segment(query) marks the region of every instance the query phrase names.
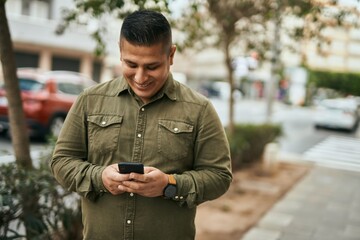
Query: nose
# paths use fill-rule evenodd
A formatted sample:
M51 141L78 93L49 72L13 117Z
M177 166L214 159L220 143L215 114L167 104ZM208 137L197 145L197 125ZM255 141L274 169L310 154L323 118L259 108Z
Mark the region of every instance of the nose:
M147 75L145 70L141 68L138 68L136 72L134 77L134 81L140 84L144 83L147 79Z

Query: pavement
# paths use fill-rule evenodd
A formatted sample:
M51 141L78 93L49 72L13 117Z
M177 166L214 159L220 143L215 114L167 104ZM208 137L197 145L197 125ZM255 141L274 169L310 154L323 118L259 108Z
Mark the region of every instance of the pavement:
M241 238L241 240L360 240L360 171L345 170L326 167L314 164L310 172L264 215L262 219Z

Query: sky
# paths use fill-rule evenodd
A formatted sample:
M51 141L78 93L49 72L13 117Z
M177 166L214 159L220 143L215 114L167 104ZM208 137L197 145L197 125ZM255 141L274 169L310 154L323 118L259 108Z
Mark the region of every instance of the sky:
M187 0L170 0L170 5L169 5L171 10L173 13L173 15L175 18L180 16L180 14L183 8L186 7L186 6L188 2Z
M342 4L350 6L357 6L357 8L360 12L360 0L339 0L339 3Z

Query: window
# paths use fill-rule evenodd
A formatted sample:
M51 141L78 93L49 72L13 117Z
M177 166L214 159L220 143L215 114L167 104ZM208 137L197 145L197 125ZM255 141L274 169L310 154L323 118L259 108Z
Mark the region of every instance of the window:
M58 83L58 88L60 92L73 95L77 95L81 93L83 90L84 88L85 87L79 84L67 83Z
M93 72L92 76L93 78L96 82L100 82L101 74L102 63L99 61L94 61L93 64Z
M15 51L15 56L17 67L26 67L37 68L39 63L39 55L35 53L19 52L18 50L16 53Z
M50 18L50 0L26 0L22 1L22 14L25 15L33 17L48 19Z
M15 14L19 15L22 14L22 1L20 0L9 0L11 1L7 1L5 5L7 13L11 14Z
M42 89L43 88L43 84L37 81L30 79L19 79L19 85L21 90L28 91L37 91Z
M75 72L79 72L80 66L80 60L75 58L71 58L61 57L54 56L52 60L52 70L66 70Z

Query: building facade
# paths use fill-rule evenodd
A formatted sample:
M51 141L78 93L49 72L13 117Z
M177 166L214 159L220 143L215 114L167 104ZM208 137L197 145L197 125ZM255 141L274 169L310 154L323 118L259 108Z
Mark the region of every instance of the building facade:
M106 59L94 56L95 42L91 37L87 29L81 26L67 29L64 34L58 36L55 32L57 26L60 22L62 9L66 7L71 7L75 2L71 0L10 0L6 2L7 16L14 48L15 58L17 67L26 67L39 68L45 70L66 70L78 72L84 74L98 82L103 81L103 78L108 77L112 75L111 71L107 72Z

